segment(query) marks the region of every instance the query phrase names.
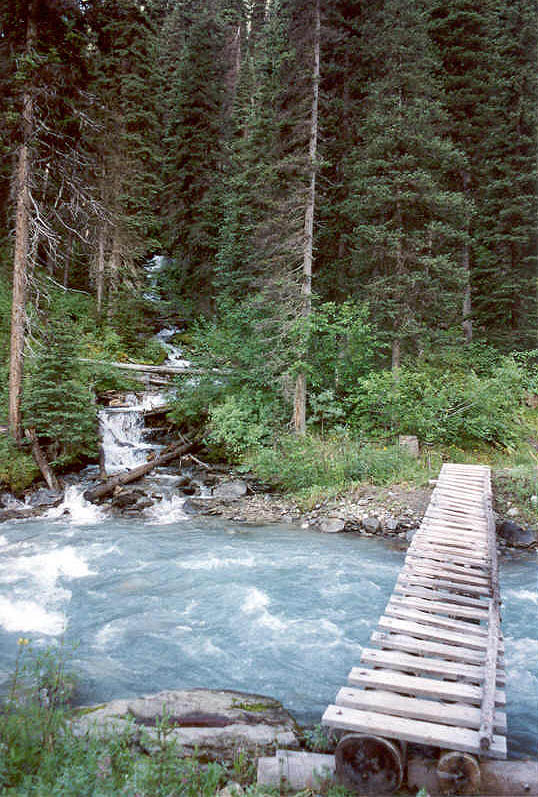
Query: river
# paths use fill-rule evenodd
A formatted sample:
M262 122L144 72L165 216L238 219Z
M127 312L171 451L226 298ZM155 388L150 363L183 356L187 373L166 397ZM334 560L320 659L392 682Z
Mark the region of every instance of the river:
M179 503L164 503L146 520L104 518L98 508L85 504L76 488L70 488L70 517L52 509L47 518L5 523L0 530L0 679L5 681L14 663L19 636L31 638L36 647L60 642L77 643L73 662L81 677L77 698L80 703L99 702L166 689L194 687L234 688L278 697L301 722L315 723L355 665L391 593L405 554L386 541L350 535L327 535L287 526L244 527L221 521L184 517ZM536 563L534 554L521 553L501 560L504 635L506 641L509 755L513 757L535 756L538 742L538 667Z

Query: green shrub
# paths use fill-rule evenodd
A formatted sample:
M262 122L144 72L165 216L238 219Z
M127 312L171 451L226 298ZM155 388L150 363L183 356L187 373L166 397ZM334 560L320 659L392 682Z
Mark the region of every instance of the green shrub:
M0 482L13 492L17 494L25 490L40 474L39 470L35 463L31 454L26 451L18 449L13 441L6 435L0 435Z
M486 375L480 376L472 369L443 370L426 364L420 368L401 368L397 379L392 372L373 373L358 381L353 398L352 427L368 434L396 435L401 434L416 434L423 442L450 444L468 447L478 443L498 444L506 447L515 445L521 438L524 431L523 418L524 376L521 369L512 358L505 358Z
M231 394L225 397L223 401L212 406L209 411L208 438L209 442L221 447L226 455L235 459L251 448L266 444L271 440L281 415L281 408L274 399L268 398L260 391L250 392L245 390L238 394Z
M247 456L246 461L259 478L289 492L302 492L317 488L343 488L353 482L368 481L380 485L424 477L420 463L409 454L396 446L380 448L363 444L343 434L327 439L311 435L302 437L288 436L281 439L278 445L262 448Z
M511 504L515 504L522 514L516 520L532 524L536 529L538 525L538 458L534 464L520 465L510 468L493 471L493 484L495 500L502 512L506 512Z

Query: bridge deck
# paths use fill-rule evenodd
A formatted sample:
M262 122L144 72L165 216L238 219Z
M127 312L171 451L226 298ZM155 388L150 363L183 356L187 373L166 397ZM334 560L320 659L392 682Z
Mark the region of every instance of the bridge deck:
M349 686L340 689L334 705L328 706L321 723L335 728L498 758L506 758L506 735L504 649L500 628L497 560L489 468L481 466L444 464L423 521L412 541L393 593L371 639L372 647L363 649L361 663L370 667L354 667L349 674Z

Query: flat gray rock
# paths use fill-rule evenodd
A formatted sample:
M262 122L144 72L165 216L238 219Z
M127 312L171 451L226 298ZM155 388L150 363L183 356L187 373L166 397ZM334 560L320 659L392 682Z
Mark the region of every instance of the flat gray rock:
M212 491L212 497L227 500L236 500L246 495L248 488L247 484L245 481L237 479L238 480L225 481L215 486Z
M319 530L323 533L337 533L344 532L346 524L345 520L341 518L332 518L328 517L321 520L319 524Z
M292 716L273 698L247 693L224 690L193 689L189 690L166 691L142 697L112 701L104 705L85 708L73 722L73 729L77 735L92 734L103 736L130 728L139 742L150 750L157 737L157 727L165 714L170 731L167 738L176 740L185 755L192 755L196 748L205 760L233 760L238 748L251 755L266 755L280 746L299 748L299 730Z

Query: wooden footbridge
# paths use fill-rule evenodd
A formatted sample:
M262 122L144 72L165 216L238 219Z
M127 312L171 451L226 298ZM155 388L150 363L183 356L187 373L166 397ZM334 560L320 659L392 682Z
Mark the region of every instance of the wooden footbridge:
M364 793L382 794L398 788L402 779L406 746L409 741L441 749L438 770L441 786L455 794L465 787L476 789L480 774L478 756L506 758L505 678L502 635L500 631L498 570L489 467L444 464L422 524L414 536L393 593L371 639L371 646L362 650L361 666L353 667L348 680L322 718L323 725L352 733L341 738L335 755L339 781Z

